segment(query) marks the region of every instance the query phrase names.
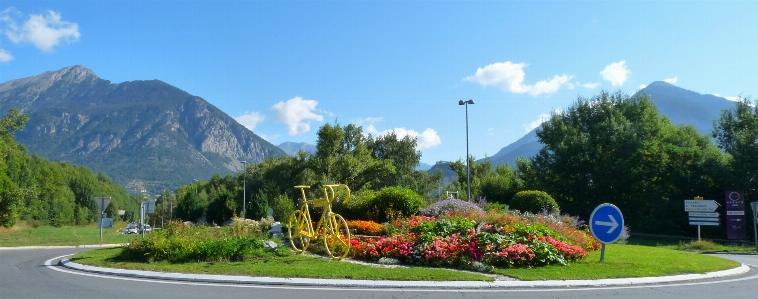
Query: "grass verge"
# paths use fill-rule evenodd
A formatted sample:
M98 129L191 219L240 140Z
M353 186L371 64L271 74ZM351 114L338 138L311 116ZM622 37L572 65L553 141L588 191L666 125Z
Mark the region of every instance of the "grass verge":
M491 281L492 278L481 274L444 269L413 267L383 268L329 260L324 258L296 255L277 257L241 262L209 262L174 264L164 262L148 264L121 260L117 257L121 248L113 248L88 251L76 255L70 259L82 264L95 266L152 271L228 275L348 279L387 280L446 281ZM575 262L568 266L549 266L526 269L495 269L493 273L512 277L522 280L584 280L614 278L646 277L709 272L729 269L739 266L737 262L691 252L687 252L661 248L632 245L619 245L613 244L607 246L604 263L599 262L600 251L592 252L589 258Z
M109 248L88 251L77 254L69 259L78 263L95 266L137 270L205 274L259 276L292 278L296 277L305 278L380 280L437 281L490 281L494 279L482 274L444 269L413 267L378 267L331 260L325 258L299 255L277 256L240 262L205 262L172 264L167 262L145 263L126 261L117 258L122 248Z
M21 224L9 229L0 227L0 247L39 246L74 246L83 245L100 244L100 230L96 224L87 226L70 226L58 227L42 226L34 228ZM114 229L103 229L103 237L102 244L127 243L139 236L132 235L125 235L115 232L118 230Z
M631 245L610 244L606 246L605 262L599 262L600 251L591 252L589 257L583 260L577 261L568 266L550 266L528 269L495 269L495 273L512 277L523 280L577 280L615 278L650 277L683 274L703 273L734 268L741 264L733 261L692 252L674 250L666 248Z
M633 237L629 239L629 244L636 245L640 245L665 248L669 249L702 252L720 252L743 253L754 253L756 252L754 244L728 244L718 243L706 240L696 241L698 240L685 240L674 238L647 236L644 237Z

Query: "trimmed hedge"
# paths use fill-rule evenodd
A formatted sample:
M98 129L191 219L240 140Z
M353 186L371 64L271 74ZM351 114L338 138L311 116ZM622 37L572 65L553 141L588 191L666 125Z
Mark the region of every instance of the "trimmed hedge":
M529 190L519 192L512 198L508 209L517 210L524 212L528 212L536 214L545 210L549 213L559 211L559 207L556 201L548 194L542 191Z

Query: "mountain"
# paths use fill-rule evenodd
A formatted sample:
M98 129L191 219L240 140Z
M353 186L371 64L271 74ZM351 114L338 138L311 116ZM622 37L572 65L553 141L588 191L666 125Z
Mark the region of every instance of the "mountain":
M299 150L303 150L307 153L311 153L312 154L316 152L316 146L311 144L305 143L285 142L278 145L278 148L282 149L286 154L291 156L297 154Z
M257 162L273 155L284 155L283 151L261 138L203 99L158 80L134 81L115 84L100 78L91 70L81 66L71 66L59 70L0 84L0 114L15 106L30 117L25 129L16 132L17 141L26 146L31 154L37 154L46 159L84 165L96 172L104 172L118 184L143 186L154 194L166 189L172 189L194 179L208 179L215 174L227 174L242 170L241 160Z
M441 170L443 174L443 186L453 182L457 177L457 173L450 168L450 162L446 161L438 161L429 169L426 171L430 174L434 174L437 170Z
M710 134L713 129L713 120L720 118L720 110L733 108L735 103L719 96L703 94L677 87L671 84L661 81L656 81L636 93L635 96L645 93L649 95L661 115L665 115L676 125L690 124L702 134ZM515 167L515 162L518 157L531 157L537 154L542 147L536 135L538 127L513 143L500 150L497 154L481 160L489 159L493 165L508 163Z
M432 168L432 165L431 165L421 162L418 163L420 164L416 166L415 170L427 171Z

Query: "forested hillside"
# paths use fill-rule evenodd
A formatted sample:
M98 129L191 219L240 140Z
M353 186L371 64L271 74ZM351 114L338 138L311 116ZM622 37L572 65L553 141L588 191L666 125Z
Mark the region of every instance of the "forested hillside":
M127 210L122 219L131 219L138 211L140 198L130 198L123 187L114 184L106 174L102 173L93 174L88 168L66 162L62 163L48 161L36 155L30 155L25 147L14 140L14 133L25 125L29 117L15 109L10 109L0 122L0 225L11 228L19 220L25 220L31 223L56 226L85 224L97 221L98 215L94 197L107 196L113 198L106 211L107 217L117 217L117 210Z

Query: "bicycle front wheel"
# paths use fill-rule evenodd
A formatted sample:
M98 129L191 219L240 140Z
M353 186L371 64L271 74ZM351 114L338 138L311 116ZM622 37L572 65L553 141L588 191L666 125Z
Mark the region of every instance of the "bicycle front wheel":
M327 253L334 259L340 260L347 256L351 248L350 239L350 234L348 226L343 217L337 214L331 214L323 225L323 240Z
M288 227L288 236L293 249L296 253L301 253L307 249L310 243L308 227L308 217L300 211L295 211L289 216Z

